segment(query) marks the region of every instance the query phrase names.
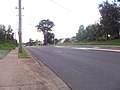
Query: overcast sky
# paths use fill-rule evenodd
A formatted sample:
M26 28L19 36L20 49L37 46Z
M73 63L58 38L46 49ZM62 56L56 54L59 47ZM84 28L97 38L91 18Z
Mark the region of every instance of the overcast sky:
M53 28L53 32L58 39L61 38L65 38L75 36L78 30L80 25L82 25L86 26L90 24L92 24L99 20L100 16L98 9L98 4L102 3L104 1L102 0L22 0L22 7L24 7L24 10L22 10L22 41L24 42L28 42L30 37L31 38L34 40L38 39L39 40L43 40L43 37L42 32L38 33L35 27L39 22L40 21L44 19L49 19L55 23L55 27ZM15 33L16 31L16 37L14 38L18 39L18 10L14 8L17 6L18 8L18 0L0 0L0 24L4 24L6 26L11 25L14 30Z

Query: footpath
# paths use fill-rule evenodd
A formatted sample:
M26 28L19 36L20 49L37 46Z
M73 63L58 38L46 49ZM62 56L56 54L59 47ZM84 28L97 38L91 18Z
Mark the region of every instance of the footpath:
M43 64L41 63L42 64L37 64L33 58L23 59L19 59L18 56L18 48L15 48L17 49L11 51L5 58L1 59L0 60L0 90L70 90L70 89L59 77Z

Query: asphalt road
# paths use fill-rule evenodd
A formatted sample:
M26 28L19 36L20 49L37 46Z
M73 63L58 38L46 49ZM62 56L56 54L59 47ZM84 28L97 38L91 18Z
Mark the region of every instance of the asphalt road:
M38 59L38 63L40 60L56 73L57 75L67 83L72 90L120 90L120 53L112 52L98 51L86 50L82 50L75 48L66 47L62 47L46 46L38 47L32 46L34 47L26 47L32 54L32 55Z

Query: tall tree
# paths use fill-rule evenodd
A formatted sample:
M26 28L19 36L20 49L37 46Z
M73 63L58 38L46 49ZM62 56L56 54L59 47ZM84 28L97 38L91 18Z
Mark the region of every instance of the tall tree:
M84 30L85 30L83 25L80 25L78 32L76 35L76 37L78 41L82 41L83 40L82 36L83 38L83 34Z
M97 23L89 25L85 28L84 29L82 25L82 28L80 25L80 27L77 34L76 35L76 39L77 37L78 41L94 41L100 39L98 38L103 38L104 34L104 31L101 24Z
M47 35L47 43L50 44L54 44L54 37L55 37L54 33L52 33L48 32Z
M9 24L7 31L6 28L4 25L0 24L0 43L10 43L16 45L17 45L17 40L14 39L14 35L13 30Z
M107 1L105 2L103 2L103 3L99 5L99 9L101 16L100 22L103 27L104 27L106 39L108 39L108 35L112 35L111 36L113 39L117 37L119 37L119 33L120 23L120 7L116 6L118 5L114 3L112 4L111 4Z
M6 30L4 25L0 24L0 43L6 42L5 41Z
M55 25L53 22L48 19L46 20L41 20L37 26L35 27L37 27L37 31L40 32L42 31L44 36L44 44L47 45L48 41L47 43L48 39L47 41L48 37L49 36L47 36L49 31L52 31L52 29Z
M14 36L13 30L9 24L7 31L6 29L6 37L4 37L8 40L6 41L13 41L14 39L13 35Z

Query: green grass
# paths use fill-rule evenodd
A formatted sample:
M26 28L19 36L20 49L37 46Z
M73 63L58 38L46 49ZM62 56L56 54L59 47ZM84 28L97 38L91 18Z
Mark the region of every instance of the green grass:
M0 50L10 50L15 49L16 46L12 44L8 43L4 43L0 44Z
M97 41L91 42L87 42L73 43L67 43L59 44L57 45L64 46L71 46L84 45L107 45L120 46L120 39L116 39L118 40L114 40L102 41Z
M20 58L30 58L30 55L25 48L22 48L22 53L19 53L18 56Z
M11 50L0 50L0 59L4 58L10 51Z
M0 43L0 59L5 57L13 48L14 50L16 46L12 44L8 43Z

